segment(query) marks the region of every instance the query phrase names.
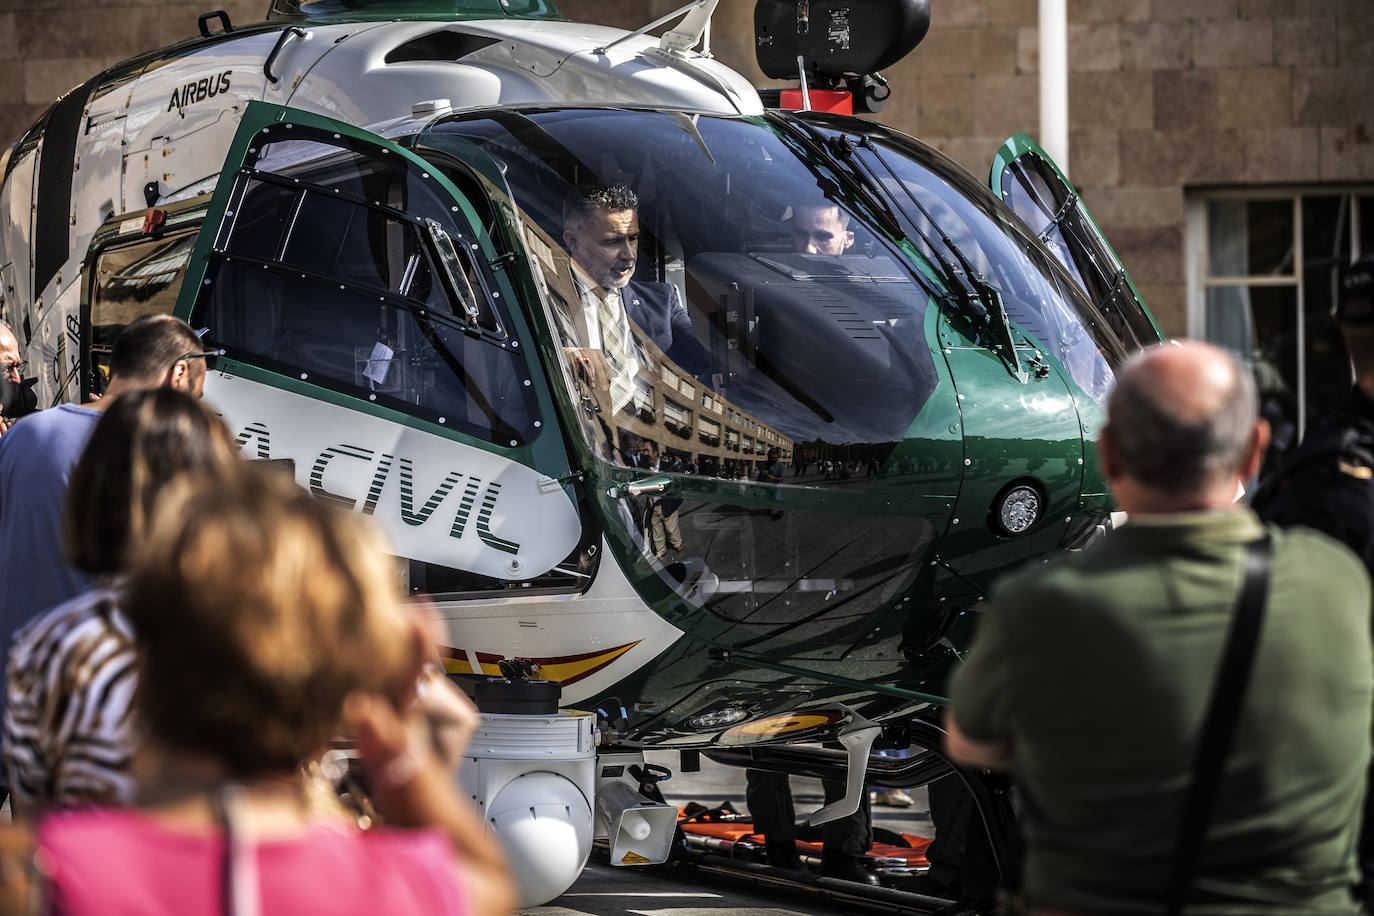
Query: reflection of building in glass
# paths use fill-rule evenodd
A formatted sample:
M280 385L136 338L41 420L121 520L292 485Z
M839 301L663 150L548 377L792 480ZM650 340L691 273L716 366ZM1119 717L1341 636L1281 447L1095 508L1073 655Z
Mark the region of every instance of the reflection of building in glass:
M170 312L179 289L179 281L189 260L196 238L196 233L187 233L169 240L161 239L109 250L101 255L92 304L92 322L101 325L111 324L126 325L135 318L153 311Z
M765 461L769 448L779 448L782 462L791 462L793 441L752 415L733 406L707 384L699 381L663 353L637 326L631 329L642 360L627 404L612 417L602 417L615 426L622 455L636 451L627 438L649 439L658 444L664 468L730 478L757 477L757 470ZM526 220L524 234L545 282L565 346L587 344L586 333L579 328L580 292L572 279L572 261L562 247L533 220Z
M739 410L705 384L689 376L636 328L633 334L650 363L636 381L635 408L615 417L622 432L658 443L665 470L689 470L729 478L757 476L770 448L779 448L781 462L791 463L794 441L745 411Z
M173 236L151 239L141 238L131 244L123 244L104 249L98 259L90 295L91 346L90 387L93 392L103 391L108 375L109 356L114 339L125 326L142 315L173 312L181 282L198 234L193 229Z

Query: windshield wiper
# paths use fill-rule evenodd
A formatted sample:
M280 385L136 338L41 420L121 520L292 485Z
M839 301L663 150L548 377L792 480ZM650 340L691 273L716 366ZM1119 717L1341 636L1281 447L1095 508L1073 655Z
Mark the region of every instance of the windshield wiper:
M785 123L800 130L855 182L861 197L878 213L885 217L893 234L910 241L911 235L902 228L903 219L923 246L919 254L940 273L947 292L959 298L968 314L984 329L990 330L1003 340L995 347L1013 375L1024 381L1029 375L1021 367L1008 319L998 290L980 279L963 253L948 235L941 230L941 241L960 263L958 268L941 254L938 246L897 203L874 171L853 152L861 145L875 156L929 223L939 231L939 224L895 173L870 138L857 139L851 135L827 136L806 121L796 120Z
M883 228L892 235L901 238L906 238L906 234L901 227L901 222L889 199L878 189L879 195L875 197L871 185L851 167L845 166L840 171L856 179L849 191L860 198L877 217L884 223ZM829 151L829 139L813 125L804 121L790 119L781 122L782 126L792 131L800 131L810 140L815 150ZM827 151L825 158L827 162L836 161ZM810 154L815 155L811 150L806 150Z
M804 132L814 145L825 154L827 159L839 166L855 183L855 193L865 201L874 212L884 218L886 224L884 228L894 236L909 241L911 236L903 229L899 208L880 182L856 163L852 154L858 143L850 137L830 138L804 120L788 120L786 125ZM953 265L943 258L928 237L908 217L907 222L926 247L920 254L928 261L933 258L944 282L946 292L959 296L968 304L970 300L968 292Z
M878 194L889 200L892 209L901 213L941 267L949 284L957 287L966 307L978 323L1000 340L1000 345L995 347L1014 376L1024 381L1030 377L1021 365L1009 319L998 290L979 276L964 253L896 172L870 137L855 138L851 135L839 135L828 144L838 160L852 164L852 173ZM937 231L945 248L958 262L958 269L944 258L931 240L902 208L898 206L879 176L863 158L853 154L860 146L872 155L930 226Z

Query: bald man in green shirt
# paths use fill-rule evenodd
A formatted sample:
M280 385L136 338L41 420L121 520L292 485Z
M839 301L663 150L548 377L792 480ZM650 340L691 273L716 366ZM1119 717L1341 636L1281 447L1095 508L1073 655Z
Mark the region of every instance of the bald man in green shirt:
M947 749L966 765L1014 772L1027 848L1023 890L1032 915L1162 913L1193 757L1242 580L1245 547L1266 532L1252 511L1234 502L1239 483L1254 476L1268 441L1249 374L1223 352L1203 343L1149 349L1122 369L1098 445L1103 473L1130 522L1096 546L1005 580L989 603L976 640L952 687ZM1370 632L1370 586L1363 566L1348 549L1312 531L1269 529L1273 552L1267 603L1254 666L1198 863L1187 913L1354 914L1355 848L1370 751L1374 658Z

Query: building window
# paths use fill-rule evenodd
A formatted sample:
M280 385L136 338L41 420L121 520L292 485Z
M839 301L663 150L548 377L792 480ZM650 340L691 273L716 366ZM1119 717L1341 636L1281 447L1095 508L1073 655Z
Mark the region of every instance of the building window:
M632 392L632 397L634 408L638 413L641 420L651 423L656 421L656 414L654 406L654 393L650 384L641 377L635 377L634 382L634 388Z
M1347 393L1353 379L1344 344L1333 317L1340 266L1374 249L1374 186L1287 189L1233 189L1189 192L1187 217L1188 245L1189 334L1223 346L1253 368L1259 389L1262 412L1273 428L1273 441L1264 470L1272 470L1280 458L1300 440L1308 424L1331 411Z
M671 400L664 398L664 413L665 423L672 424L678 426L689 426L691 421L691 415L689 411L681 405Z

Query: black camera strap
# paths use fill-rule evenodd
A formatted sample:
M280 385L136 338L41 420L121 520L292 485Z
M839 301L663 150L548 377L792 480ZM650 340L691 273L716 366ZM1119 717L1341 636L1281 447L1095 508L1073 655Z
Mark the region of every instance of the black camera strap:
M1252 669L1265 613L1272 549L1268 533L1246 545L1243 583L1206 714L1204 718L1192 767L1192 776L1183 809L1165 912L1169 916L1182 913L1195 877L1221 779L1224 763L1231 750Z

